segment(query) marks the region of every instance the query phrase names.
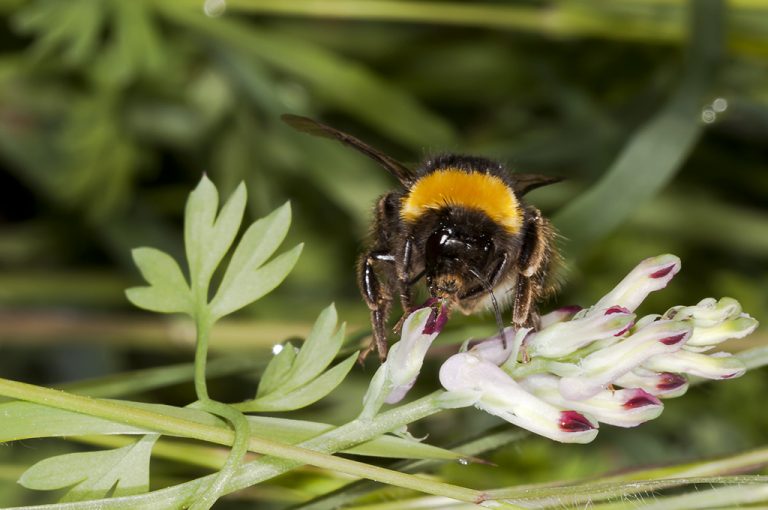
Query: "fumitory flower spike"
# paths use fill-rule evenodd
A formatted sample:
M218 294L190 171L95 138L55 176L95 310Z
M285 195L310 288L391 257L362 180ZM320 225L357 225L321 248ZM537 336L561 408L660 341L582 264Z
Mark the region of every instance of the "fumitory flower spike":
M687 374L713 379L725 379L741 376L746 368L738 358L723 352L709 352L726 339L745 337L757 327L757 321L743 312L737 300L707 298L692 306L676 306L664 313L637 317L635 311L651 291L662 290L682 267L679 258L673 255L663 255L643 260L613 289L590 308L566 307L542 316L540 331L505 329L504 335L517 341L504 344L499 335L481 341L446 360L439 371L440 382L447 391L442 398L447 407L473 406L533 432L561 442L587 443L596 437L600 423L623 427L633 427L659 416L664 409L662 400L682 395L688 388ZM388 403L400 400L413 385L426 351L444 323L443 313L424 309L415 312L406 319L401 342L393 346L391 358L379 370L379 392Z

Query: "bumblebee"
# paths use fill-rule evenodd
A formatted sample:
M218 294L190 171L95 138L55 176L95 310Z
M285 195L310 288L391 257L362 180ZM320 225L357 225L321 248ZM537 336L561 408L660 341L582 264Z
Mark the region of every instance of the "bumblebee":
M551 275L559 258L555 243L556 234L550 222L534 207L523 202L522 197L533 189L558 182L561 178L511 172L500 163L480 157L446 154L430 157L413 170L354 137L309 118L283 114L282 119L294 129L317 136L334 139L362 153L380 165L399 181L401 187L378 198L367 250L360 256L357 267L357 278L361 293L371 312L373 341L361 355L361 360L376 347L381 360L386 358L388 346L386 325L394 300L398 297L405 313L411 311L413 287L423 279L430 294L438 303L466 314L489 309L494 311L499 329L504 329L500 311L512 306L512 324L518 327L536 327L538 322L537 303L555 290Z

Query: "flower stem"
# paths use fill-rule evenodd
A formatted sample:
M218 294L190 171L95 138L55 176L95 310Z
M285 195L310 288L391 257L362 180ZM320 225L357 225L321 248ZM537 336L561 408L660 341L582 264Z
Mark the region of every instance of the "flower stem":
M437 397L444 392L437 392L417 400L382 413L370 420L356 420L295 446L251 436L247 436L248 450L270 456L239 466L225 488L224 493L230 493L268 479L301 465L307 464L425 493L449 497L456 500L477 503L487 499L484 492L405 474L360 462L333 456L329 453L369 440L423 418L441 411ZM96 399L0 378L0 395L98 417L171 435L192 438L224 445L232 445L234 437L233 432L220 427L210 426L112 401ZM175 486L136 496L67 504L66 510L81 510L99 508L114 510L121 509L133 510L163 508L185 501L201 487L209 486L216 474Z

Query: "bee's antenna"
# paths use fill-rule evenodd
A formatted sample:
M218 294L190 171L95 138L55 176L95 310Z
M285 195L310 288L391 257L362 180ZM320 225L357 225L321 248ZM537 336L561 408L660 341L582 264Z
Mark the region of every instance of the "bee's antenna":
M476 271L472 268L468 268L468 270L481 284L486 290L490 296L499 332L502 342L503 349L507 349L507 344L506 336L504 329L503 321L498 303L491 286L487 279L483 277Z

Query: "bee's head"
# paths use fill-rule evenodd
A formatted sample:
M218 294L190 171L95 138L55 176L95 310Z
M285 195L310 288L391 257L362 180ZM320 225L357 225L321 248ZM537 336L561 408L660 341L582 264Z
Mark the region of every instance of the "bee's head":
M472 224L459 225L448 223L443 223L430 234L426 241L424 249L425 275L430 294L435 297L455 301L478 283L474 275L487 273L495 248L492 236L475 229Z

